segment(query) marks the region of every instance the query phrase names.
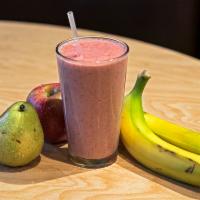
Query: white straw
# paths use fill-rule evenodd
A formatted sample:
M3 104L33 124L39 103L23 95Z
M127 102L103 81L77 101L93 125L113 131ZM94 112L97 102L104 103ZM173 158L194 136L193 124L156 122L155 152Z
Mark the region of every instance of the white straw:
M73 13L72 11L68 11L67 13L70 26L72 33L72 38L74 38L78 37L76 25Z

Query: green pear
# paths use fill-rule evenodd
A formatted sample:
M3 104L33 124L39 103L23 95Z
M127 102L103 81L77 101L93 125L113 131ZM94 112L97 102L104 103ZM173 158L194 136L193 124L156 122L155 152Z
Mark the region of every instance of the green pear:
M0 117L0 163L4 165L11 166L13 167L26 165L37 157L38 157L41 152L44 142L44 137L42 127L36 111L32 105L26 102L21 101L15 103L8 108Z

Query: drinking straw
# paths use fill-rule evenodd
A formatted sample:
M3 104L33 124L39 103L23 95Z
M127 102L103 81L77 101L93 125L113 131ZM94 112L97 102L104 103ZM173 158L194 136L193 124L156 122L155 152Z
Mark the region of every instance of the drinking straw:
M67 13L70 26L72 34L72 38L74 38L78 37L76 25L73 13L72 11L68 11Z

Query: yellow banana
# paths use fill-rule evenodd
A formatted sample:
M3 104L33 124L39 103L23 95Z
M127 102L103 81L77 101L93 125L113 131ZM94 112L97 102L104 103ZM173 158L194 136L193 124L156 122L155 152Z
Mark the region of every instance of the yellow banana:
M129 95L125 97L125 99L122 111L121 126L121 138L124 145L131 155L142 164L148 168L159 173L180 181L191 184L191 185L200 186L200 155L195 154L182 149L171 144L165 141L152 132L150 128L147 125L144 118L144 113L142 107L142 93L145 86L147 82L150 77L143 71L138 77L134 88Z
M167 121L159 118L155 116L148 113L145 113L145 119L150 129L159 136L170 143L189 151L198 154L200 154L200 133L197 132L180 126Z

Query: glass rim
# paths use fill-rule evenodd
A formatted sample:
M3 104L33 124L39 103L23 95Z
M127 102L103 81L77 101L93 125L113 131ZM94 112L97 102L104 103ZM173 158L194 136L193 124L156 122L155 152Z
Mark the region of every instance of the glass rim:
M115 57L111 59L101 60L100 63L105 62L111 61L114 62L114 61L123 57L128 54L129 50L129 46L124 42L117 39L109 38L109 37L93 36L85 36L81 37L78 37L67 40L61 41L61 42L57 44L56 49L56 54L62 57L63 58L73 62L78 62L76 63L84 62L84 61L78 60L65 56L59 51L59 48L64 44L69 42L78 40L83 39L91 38L96 39L103 39L108 40L119 43L125 47L126 48L122 55ZM85 63L86 62L87 62L86 60Z

